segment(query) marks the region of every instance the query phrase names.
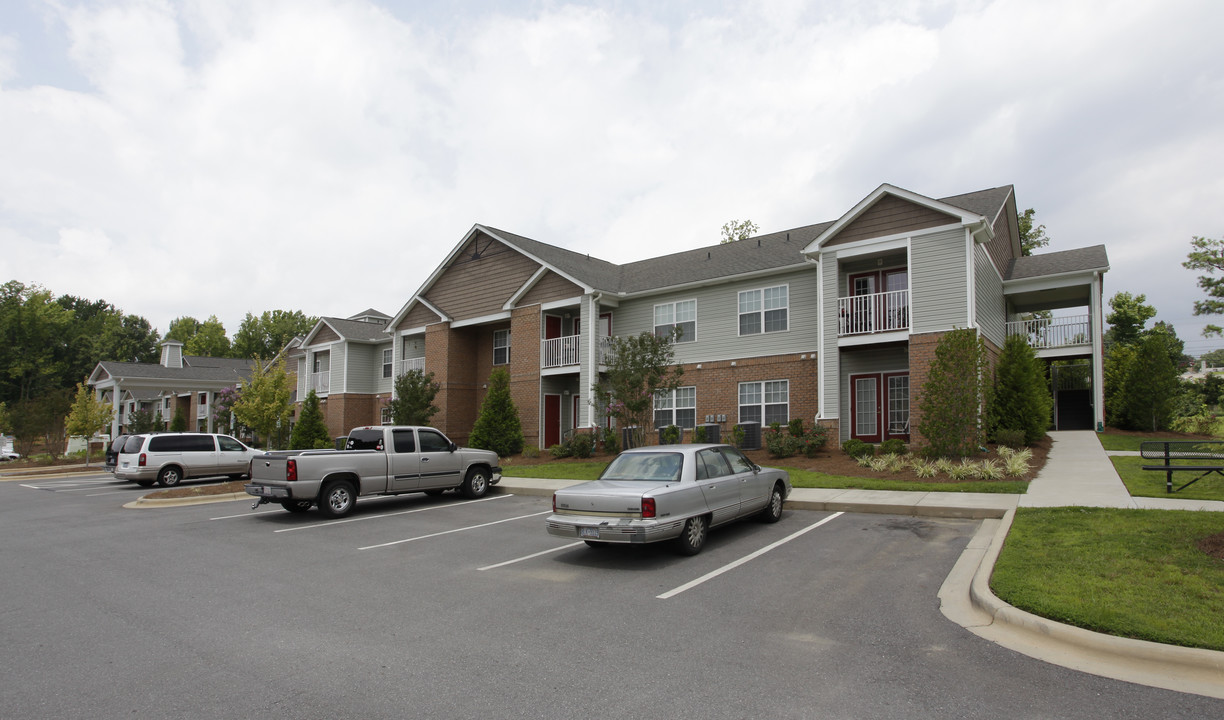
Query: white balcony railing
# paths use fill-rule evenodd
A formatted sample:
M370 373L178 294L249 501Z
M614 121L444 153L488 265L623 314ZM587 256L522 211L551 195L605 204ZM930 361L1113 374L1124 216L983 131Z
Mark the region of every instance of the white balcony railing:
M410 358L399 361L397 376L405 374L410 371L417 370L424 372L425 366L425 357Z
M310 389L312 389L318 394L324 394L329 392L330 380L330 371L324 371L311 374L311 382Z
M1049 349L1091 344L1091 327L1089 314L1063 317L1044 318L1007 322L1007 335L1019 335L1026 338L1030 346L1036 349Z
M897 290L886 292L838 298L839 335L843 336L904 330L909 328L909 290Z
M579 361L580 335L573 335L556 338L541 340L541 368L553 368L571 365L577 365Z
M209 407L206 403L202 405L197 405L197 419L205 419L208 417Z

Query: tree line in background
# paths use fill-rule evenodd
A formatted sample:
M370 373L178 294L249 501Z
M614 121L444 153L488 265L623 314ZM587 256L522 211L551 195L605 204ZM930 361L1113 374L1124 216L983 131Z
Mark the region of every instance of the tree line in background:
M91 300L66 294L57 296L49 289L12 280L0 287L0 431L18 438L18 451L27 456L36 442L42 440L50 452L62 451L65 433L72 434L94 420L80 398L82 383L101 361L152 363L159 361L161 336L146 318L124 312L105 300ZM227 338L224 327L214 315L202 323L190 317L176 318L166 336L184 342L184 354L223 357L270 358L279 353L291 338L308 333L317 320L298 311L272 310L256 316L248 312L233 339ZM137 415L133 419L137 424L152 425L159 421Z

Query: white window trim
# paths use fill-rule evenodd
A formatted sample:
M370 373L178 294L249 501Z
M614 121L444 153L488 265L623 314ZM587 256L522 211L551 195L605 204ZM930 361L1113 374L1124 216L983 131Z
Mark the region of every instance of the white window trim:
M693 327L693 332L691 338L679 339L675 340L676 343L688 343L697 341L697 302L696 298L690 298L666 303L659 303L654 305L652 309L652 325L653 331L657 336L659 328L664 326L654 322L657 316L658 308L667 306L671 308L672 323L664 323L673 327L681 323L676 322L676 305L683 303L692 303L693 307L693 315L692 319Z
M394 348L389 348L382 351L382 379L394 378Z
M791 327L789 310L790 306L789 283L781 284L738 291L736 298L736 319L737 333L739 337L746 337L755 335L780 334L790 332ZM785 308L787 321L785 330L765 330L765 323L765 291L785 287L787 300ZM746 312L740 312L740 298L744 293L759 292L761 310ZM761 331L754 333L744 334L741 330L740 320L744 315L755 314L759 317ZM778 310L784 308L770 308L769 311Z
M678 410L693 410L694 422L694 428L697 423L697 418L696 411L697 403L696 394L697 396L696 385L692 386L682 386L663 394L670 407L658 407L660 395L656 395L654 401L655 405L652 411L654 413L665 411L671 413L671 421L663 426L675 425L682 427L676 423L676 414ZM679 391L692 389L692 406L677 406L677 400Z
M741 412L744 407L756 407L760 409L760 421L763 428L768 427L766 420L766 406L784 404L767 402L765 383L786 383L786 416L789 422L790 417L789 386L789 379L772 379L766 380L741 382L737 384L737 414L738 422L745 422ZM740 389L746 385L759 385L760 402L746 405L740 402L741 393Z
M511 332L508 328L493 331L493 351L492 364L496 366L510 365L511 345ZM498 351L503 349L505 350L505 360L502 362L498 362ZM505 345L498 345L499 336L504 333Z

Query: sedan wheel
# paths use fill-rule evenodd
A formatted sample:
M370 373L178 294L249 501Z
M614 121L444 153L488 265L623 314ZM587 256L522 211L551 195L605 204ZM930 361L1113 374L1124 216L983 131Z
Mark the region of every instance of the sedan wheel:
M704 516L692 517L687 521L681 534L676 540L676 551L683 555L695 555L700 552L705 543L708 529L708 521Z
M769 523L776 523L781 517L783 508L784 500L782 489L780 485L775 485L772 490L768 504L761 512L759 518L762 522Z

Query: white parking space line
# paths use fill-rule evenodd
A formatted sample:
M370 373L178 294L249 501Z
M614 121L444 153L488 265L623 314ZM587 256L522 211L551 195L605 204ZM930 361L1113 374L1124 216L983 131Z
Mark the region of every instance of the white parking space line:
M823 525L845 513L837 512L809 526L735 561L692 581L655 597L659 599L667 599L700 585L711 579L738 567L780 546L793 540L814 529Z
M584 540L576 542L539 552L515 559L491 565L478 568L481 571L499 568L528 560L548 554L575 547L584 544Z
M69 492L79 490L87 490L96 489L100 485L115 485L119 483L112 479L102 479L89 481L85 480L74 479L75 480L51 481L36 483L21 483L20 486L32 489L47 490L58 492ZM83 485L87 487L79 487Z
M406 511L348 518L326 522L280 529L273 531L277 533L281 533L309 529L329 527L341 524L396 516L446 508L458 507L464 505L505 498L514 497L511 493L457 503L440 504Z
M267 514L283 514L287 511L281 509L256 512L249 511L238 514L209 518L210 521L241 518ZM399 496L375 496L377 497L364 498L358 499L358 504L363 505L393 499ZM250 495L252 503L256 497Z
M491 522L424 535L380 544L357 548L361 550L373 549L392 546L424 539L426 539L490 526L552 513L552 509L541 512L509 518Z

